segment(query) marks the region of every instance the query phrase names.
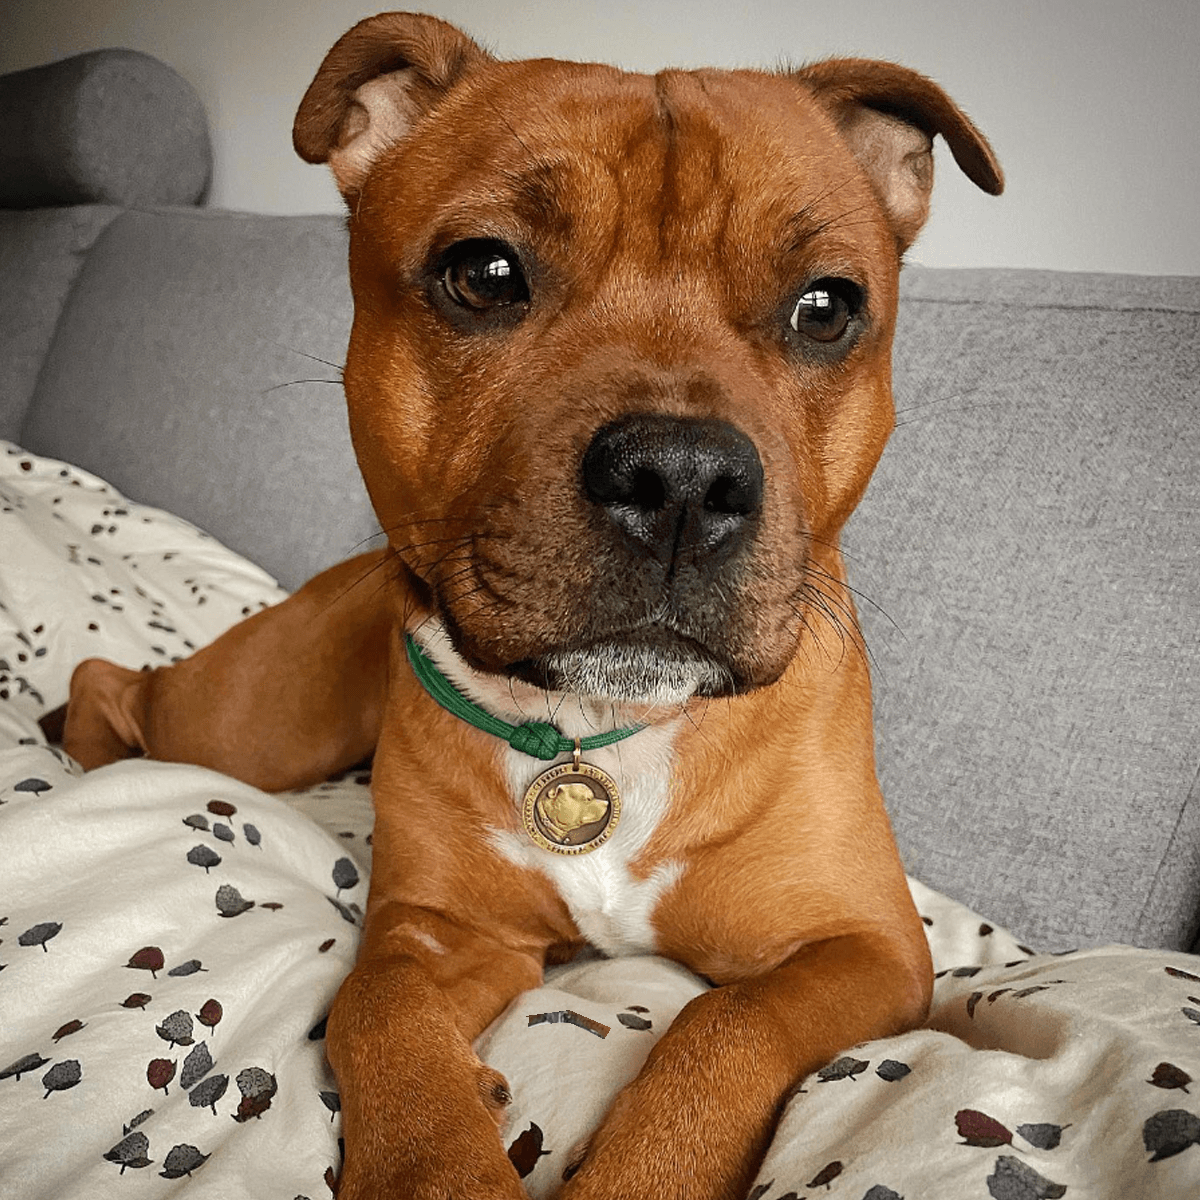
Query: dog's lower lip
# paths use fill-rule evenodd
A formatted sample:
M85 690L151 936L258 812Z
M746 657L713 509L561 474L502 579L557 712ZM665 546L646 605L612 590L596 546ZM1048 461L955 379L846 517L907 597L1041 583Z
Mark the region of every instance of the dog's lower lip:
M593 655L619 657L632 655L641 658L643 667L647 657L662 657L664 679L673 675L677 678L682 670L694 672L699 694L710 694L717 679L727 680L732 677L729 670L711 649L690 637L658 624L643 626L614 635L566 646L555 647L536 656L514 662L505 668L505 674L548 691L576 691L573 671L565 673L561 665L564 659ZM616 693L620 698L635 699L642 689L636 687L628 694L621 685ZM611 695L607 688L602 694Z
M535 670L537 665L560 655L571 653L601 652L610 649L638 646L645 646L668 653L682 653L713 658L712 653L700 643L665 626L653 625L642 625L609 635L552 646L532 657L516 661L505 669L506 673L517 674L523 671Z

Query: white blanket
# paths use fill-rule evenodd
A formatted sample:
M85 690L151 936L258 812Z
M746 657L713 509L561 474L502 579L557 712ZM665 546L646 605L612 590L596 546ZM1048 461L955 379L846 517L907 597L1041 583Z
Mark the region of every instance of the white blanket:
M270 579L182 521L128 502L87 474L0 443L0 1198L16 1200L171 1196L292 1200L330 1196L339 1165L337 1089L323 1056L323 1016L354 956L369 867L370 807L365 777L350 777L288 798L273 797L203 769L137 760L83 775L42 738L37 718L64 701L72 665L96 653L135 667L185 654L280 592ZM751 1195L757 1200L826 1196L848 1200L1036 1200L1044 1197L1193 1200L1200 1196L1200 1107L1191 1080L1200 1075L1200 960L1184 955L1116 947L1039 957L959 905L913 883L940 975L929 1029L857 1047L796 1087ZM552 1196L571 1147L590 1130L676 1013L704 984L666 960L646 958L578 963L552 972L544 987L521 997L478 1043L483 1056L508 1076L514 1094L504 1138L532 1198Z

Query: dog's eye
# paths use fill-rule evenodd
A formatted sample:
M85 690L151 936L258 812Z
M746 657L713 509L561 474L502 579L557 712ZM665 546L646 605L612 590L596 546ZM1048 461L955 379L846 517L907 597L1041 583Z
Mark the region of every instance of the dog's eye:
M447 295L455 304L468 309L479 311L525 303L529 298L528 287L515 252L501 241L473 239L452 245L442 261L441 281Z
M824 343L835 342L843 336L862 306L863 292L857 284L845 279L823 278L809 286L799 298L792 312L789 323L793 331L811 340Z

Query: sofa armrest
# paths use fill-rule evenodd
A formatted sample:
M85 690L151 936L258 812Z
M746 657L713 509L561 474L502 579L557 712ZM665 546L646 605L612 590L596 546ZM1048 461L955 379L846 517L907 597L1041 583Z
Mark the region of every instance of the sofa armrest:
M91 203L131 206L196 204L208 190L212 161L207 122L201 102L191 86L171 68L144 53L122 49L104 49L0 77L0 208L24 208Z

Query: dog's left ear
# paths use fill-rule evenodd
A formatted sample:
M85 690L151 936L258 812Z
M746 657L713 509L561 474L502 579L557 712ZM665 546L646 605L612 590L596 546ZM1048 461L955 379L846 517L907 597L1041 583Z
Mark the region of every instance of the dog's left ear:
M804 67L794 75L834 117L847 144L866 171L890 219L901 253L910 245L927 219L933 182L932 139L939 134L945 138L958 165L975 184L989 194L998 195L1003 189L1003 174L991 146L980 131L936 83L913 70L887 62L859 59L831 59Z

